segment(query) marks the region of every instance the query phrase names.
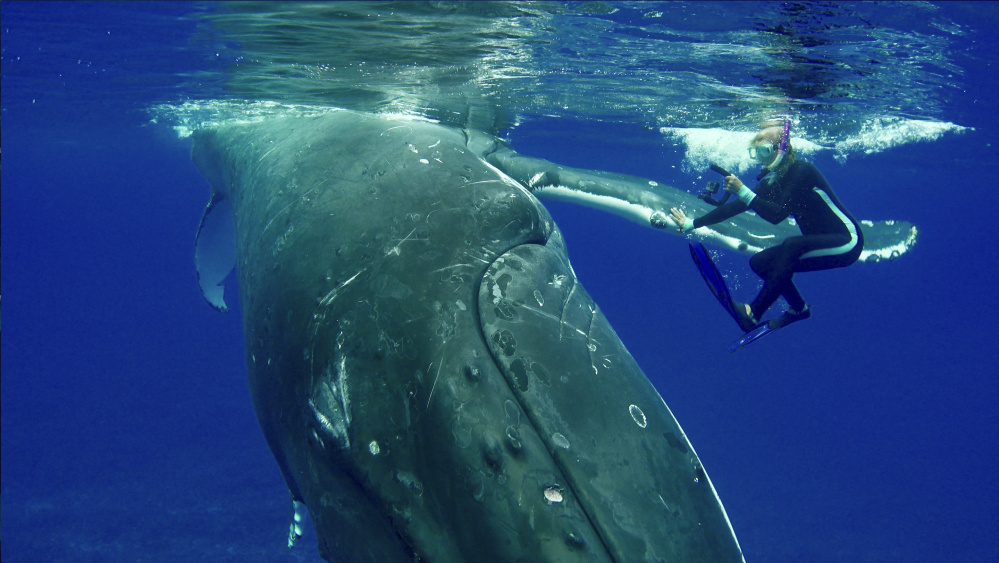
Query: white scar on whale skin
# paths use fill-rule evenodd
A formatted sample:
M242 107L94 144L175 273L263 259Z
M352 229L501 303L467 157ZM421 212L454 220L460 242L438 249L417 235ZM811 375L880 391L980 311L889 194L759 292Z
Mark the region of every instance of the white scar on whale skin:
M428 397L426 408L429 412L430 405L441 371L443 364L443 359L444 355L442 350L441 357L438 363L438 367L430 393ZM428 367L428 373L429 369L432 365L431 363Z

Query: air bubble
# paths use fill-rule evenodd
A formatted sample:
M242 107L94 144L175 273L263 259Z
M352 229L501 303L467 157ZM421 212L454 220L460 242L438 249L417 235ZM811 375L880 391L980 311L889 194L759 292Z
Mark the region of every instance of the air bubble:
M376 456L380 454L380 446L377 441L371 441L369 445L369 451L371 454Z
M636 405L633 404L629 406L629 411L631 416L639 427L644 428L647 426L647 419L643 411Z

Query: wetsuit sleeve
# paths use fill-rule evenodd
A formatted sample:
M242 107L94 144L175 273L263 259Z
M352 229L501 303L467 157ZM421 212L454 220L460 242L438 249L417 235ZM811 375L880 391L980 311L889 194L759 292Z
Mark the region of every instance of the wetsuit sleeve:
M759 216L772 224L778 224L790 215L787 204L797 184L794 180L787 182L782 182L778 185L762 182L753 190L757 195L748 207L756 212Z
M694 229L718 223L746 211L749 207L741 201L736 200L717 207L713 210L701 217L694 219L693 224Z

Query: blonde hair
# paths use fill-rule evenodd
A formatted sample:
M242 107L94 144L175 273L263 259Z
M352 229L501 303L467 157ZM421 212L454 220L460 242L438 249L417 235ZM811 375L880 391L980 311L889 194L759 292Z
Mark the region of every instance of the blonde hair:
M768 127L760 131L753 139L752 144L755 145L764 142L768 142L773 145L779 145L783 134L783 127L777 126Z

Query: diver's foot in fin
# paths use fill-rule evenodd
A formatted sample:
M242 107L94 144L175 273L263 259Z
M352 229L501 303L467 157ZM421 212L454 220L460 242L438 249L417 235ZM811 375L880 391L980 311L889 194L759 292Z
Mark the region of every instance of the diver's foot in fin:
M799 312L789 310L777 318L770 320L760 324L751 330L747 330L745 335L729 347L729 352L733 353L743 348L765 336L781 328L798 321L810 318L811 314L810 307L806 306ZM743 312L745 308L738 304L734 304L737 311Z
M795 311L792 309L788 309L785 314L789 315L797 320L803 320L809 318L811 315L811 309L806 303L800 312Z
M806 304L800 313L789 308L785 313L769 322L771 328L776 329L798 321L810 318L811 314L811 308Z
M756 328L759 324L752 314L749 304L742 304L733 301L733 311L737 317L736 320L741 330L745 332L749 332Z

